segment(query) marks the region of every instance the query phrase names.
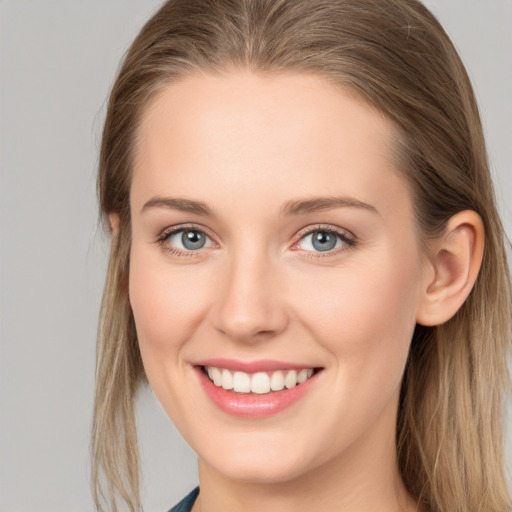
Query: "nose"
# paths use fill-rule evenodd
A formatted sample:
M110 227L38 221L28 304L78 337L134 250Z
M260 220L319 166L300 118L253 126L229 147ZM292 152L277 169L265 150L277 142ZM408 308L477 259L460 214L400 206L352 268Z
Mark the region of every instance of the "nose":
M219 290L213 312L213 320L216 330L233 341L250 343L272 338L280 334L285 330L289 320L286 309L283 290L278 277L278 270L265 255L263 251L259 252L247 250L232 257L226 264L219 276Z

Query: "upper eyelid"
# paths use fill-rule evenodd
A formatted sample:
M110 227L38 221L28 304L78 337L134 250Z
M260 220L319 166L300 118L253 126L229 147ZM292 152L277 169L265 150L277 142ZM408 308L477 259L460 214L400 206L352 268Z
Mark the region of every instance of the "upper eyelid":
M205 234L211 239L215 238L207 228L201 225L193 224L179 224L181 225L171 226L164 229L157 235L157 240L162 240L173 234L178 232L187 230L194 231L199 231Z
M298 231L296 235L300 239L306 235L311 234L315 232L324 231L337 234L340 236L345 236L345 237L355 241L357 238L354 234L347 229L328 224L320 224L316 225L309 226Z

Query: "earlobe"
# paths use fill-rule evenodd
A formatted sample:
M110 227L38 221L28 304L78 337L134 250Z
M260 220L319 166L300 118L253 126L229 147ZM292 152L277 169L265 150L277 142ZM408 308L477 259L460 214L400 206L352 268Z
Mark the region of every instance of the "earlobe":
M108 217L109 221L109 224L111 232L114 236L117 236L119 229L120 219L118 214L116 213L110 213Z
M437 240L433 242L429 260L432 271L428 273L428 281L423 284L422 296L417 314L417 323L426 326L440 325L448 320L459 310L471 291L476 280L482 262L485 236L482 219L477 213L471 210L466 210L456 214L449 220L444 234Z

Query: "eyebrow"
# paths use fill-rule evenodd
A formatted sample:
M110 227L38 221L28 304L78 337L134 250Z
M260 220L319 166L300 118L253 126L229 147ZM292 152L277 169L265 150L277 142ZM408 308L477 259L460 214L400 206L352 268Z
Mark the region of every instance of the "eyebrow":
M192 200L181 198L175 198L155 196L146 202L142 208L141 213L152 208L163 208L176 210L184 212L193 213L204 216L213 216L213 209L208 206L205 202Z
M367 210L374 213L378 213L377 209L371 205L349 197L327 196L329 197L317 197L295 200L291 200L285 203L281 208L280 214L284 216L297 215L324 210L336 208L359 208Z
M326 196L328 197L315 197L291 200L283 204L280 210L280 216L289 216L305 214L328 209L339 208L360 208L378 214L378 210L373 206L350 197ZM141 213L152 208L165 208L190 213L194 213L198 215L214 217L214 210L206 202L180 198L176 198L156 196L146 202L142 208Z

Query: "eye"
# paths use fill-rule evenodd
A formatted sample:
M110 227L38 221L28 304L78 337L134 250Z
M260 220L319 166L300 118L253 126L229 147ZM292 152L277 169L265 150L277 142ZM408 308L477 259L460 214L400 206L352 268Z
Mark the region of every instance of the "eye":
M179 228L164 232L158 241L165 250L175 254L180 254L196 252L201 249L209 247L212 245L212 240L202 231L198 229L186 228Z
M308 232L301 237L301 239L296 246L300 249L313 252L339 252L336 250L354 246L356 242L355 242L354 238L349 237L347 233L332 227L327 228L317 228Z

